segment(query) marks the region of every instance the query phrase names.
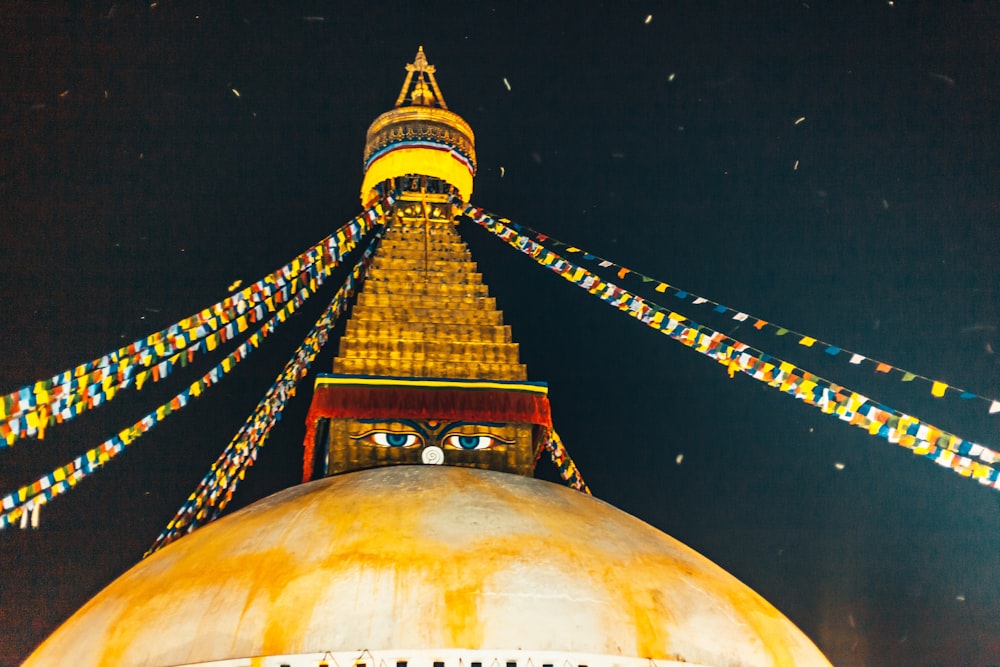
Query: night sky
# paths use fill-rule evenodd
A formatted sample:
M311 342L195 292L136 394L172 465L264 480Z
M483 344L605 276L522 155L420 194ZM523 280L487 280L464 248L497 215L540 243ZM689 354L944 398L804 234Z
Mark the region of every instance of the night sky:
M472 203L645 274L814 337L990 398L1000 398L1000 243L1000 2L724 2L489 5L392 1L345 9L347 3L6 2L0 8L0 390L4 394L154 332L225 297L228 284L264 276L357 214L365 128L392 105L418 45L423 45L446 100L476 131L479 168ZM460 227L520 346L531 379L548 381L555 425L595 495L647 521L706 555L763 595L809 635L836 665L987 665L1000 663L1000 494L743 376L729 379L724 368L604 305L465 222ZM16 663L82 604L138 560L242 423L336 288L330 282L315 300L207 396L169 418L109 465L42 510L39 530L0 532L0 664ZM1000 414L989 416L985 402L931 397L928 383L885 376L687 304L681 313L994 450L1000 445ZM172 377L0 453L0 492L7 493L101 442L177 392L211 364ZM298 482L307 389L290 404L231 509ZM335 346L330 344L313 369L328 372Z

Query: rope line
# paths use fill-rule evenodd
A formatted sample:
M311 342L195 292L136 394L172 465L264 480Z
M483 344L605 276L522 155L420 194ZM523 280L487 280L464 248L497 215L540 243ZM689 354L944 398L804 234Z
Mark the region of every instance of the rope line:
M330 332L356 291L356 282L368 265L384 229L376 233L346 279L320 317L252 412L197 486L144 555L148 556L181 537L218 518L229 502L247 470L256 461L259 449L265 445L271 429L280 419L288 399L295 395L298 381L307 375L313 360L328 340Z
M601 268L616 271L617 279L624 280L629 274L637 277L645 284L655 283L654 291L671 295L690 304L711 308L715 313L729 316L737 322L751 322L753 327L759 331L769 330L780 337L789 335L798 338L798 345L821 350L831 357L850 356L849 363L856 365L867 363L873 366L874 372L886 374L896 371L900 373L902 382L922 381L930 385L930 393L937 398L956 394L963 400L983 400L987 405L989 414L1000 414L1000 401L888 363L833 344L731 307L662 281L556 239L527 226L511 222L503 218L497 218L502 223L508 225L517 232L530 234L536 242L556 247L564 246L566 254L576 254L583 260L594 263Z
M303 304L315 291L304 285L289 300L246 340L214 367L168 401L147 414L138 421L68 463L0 498L0 530L14 523L27 512L32 515L41 505L73 488L81 480L100 468L168 416L186 406L190 400L201 396L206 389L216 384L251 353L271 333ZM338 249L339 257L343 257L356 247L358 238L346 238ZM312 284L317 288L322 281L318 277Z
M197 351L212 351L221 342L226 342L263 317L265 312L274 313L304 284L321 283L370 230L373 223L394 200L388 197L341 227L279 269L221 301L162 330L89 362L21 388L0 398L0 448L11 446L22 437L44 438L46 428L70 420L82 413L114 398L119 390L134 387L139 390L148 379L155 381L167 376L185 351L189 362Z
M568 453L557 432L553 429L548 429L547 436L543 446L545 450L549 452L552 461L556 466L562 479L571 487L588 495L592 495L579 470Z
M573 263L495 219L481 209L466 205L464 214L505 242L604 302L725 366L731 378L739 371L846 422L908 449L979 483L1000 490L1000 470L990 466L1000 462L1000 453L977 443L962 438L797 367L787 361L774 357L603 280L593 273Z
M200 397L206 389L216 384L252 352L295 308L302 300L297 296L218 364L187 388L130 426L68 463L41 477L32 484L24 486L2 498L3 514L0 514L0 528L5 528L16 520L25 508L29 511L74 487L81 480L100 468L167 417L187 405L190 399Z

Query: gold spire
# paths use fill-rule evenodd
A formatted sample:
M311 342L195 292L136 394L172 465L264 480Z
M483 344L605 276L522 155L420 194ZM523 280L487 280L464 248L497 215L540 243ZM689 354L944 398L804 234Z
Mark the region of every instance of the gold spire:
M475 139L471 127L462 117L447 108L435 78L435 67L429 64L423 50L420 46L413 62L406 65L407 74L394 108L380 115L368 129L364 157L365 172L361 189L361 203L366 206L386 191L385 184L406 176L421 175L440 180L455 188L461 199L467 202L471 198L476 167Z
M368 129L361 200L366 204L391 191L396 200L386 214L391 221L371 264L334 360L333 374L318 378L307 422L304 480L316 472L329 475L386 465L445 464L531 475L551 419L546 386L528 381L526 367L519 361L519 349L456 228L458 209L453 198L468 202L475 172L474 134L466 121L447 108L421 46L408 70L395 108L380 115Z
M409 98L410 103L415 106L436 106L446 110L447 107L434 76L436 70L434 66L429 64L423 51L423 47L419 46L413 63L408 63L406 67L407 75L394 107L400 107ZM416 81L413 80L416 73Z

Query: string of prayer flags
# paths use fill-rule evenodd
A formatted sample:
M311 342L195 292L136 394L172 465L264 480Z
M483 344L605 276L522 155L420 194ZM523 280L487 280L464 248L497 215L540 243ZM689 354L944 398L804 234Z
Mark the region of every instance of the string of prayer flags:
M0 435L9 447L20 437L36 436L43 440L45 428L51 424L67 421L90 409L114 398L119 390L132 387L140 391L148 381L158 382L169 376L178 364L185 365L192 360L195 353L215 350L221 344L228 342L247 329L247 322L256 322L263 317L264 309L254 308L235 322L230 322L202 339L187 345L185 349L163 359L169 348L158 346L157 354L140 356L137 363L131 364L123 360L119 365L117 373L112 373L108 368L98 369L70 383L70 390L52 394L49 401L0 423ZM270 301L268 313L277 308L275 302L286 303L291 296L304 290L310 295L323 283L323 273L315 274L312 267L276 292L278 298Z
M791 363L765 353L608 282L591 272L567 261L477 208L466 205L464 215L528 256L606 303L723 365L732 378L738 371L841 420L908 449L981 484L1000 490L1000 462L1000 452L962 438L797 367Z
M128 446L167 417L187 405L191 399L200 397L206 390L219 382L223 376L229 373L299 308L312 293L304 288L290 297L281 308L236 349L191 385L132 425L70 462L9 494L0 498L0 529L17 522L23 513L66 492L120 453Z
M548 451L553 462L556 466L562 479L571 487L590 496L591 492L575 464L572 460L557 433L554 429L548 429L546 439L543 446Z
M13 445L17 440L27 437L44 438L46 428L74 418L81 413L113 399L121 389L140 388L149 380L158 381L169 375L184 350L189 362L195 353L212 351L221 343L227 342L270 313L278 312L282 304L304 289L313 293L372 228L395 199L391 194L384 202L378 203L274 272L220 301L162 330L96 359L0 397L0 448Z
M951 386L937 380L865 356L770 322L674 286L573 246L568 246L566 252L580 255L584 260L596 263L599 267L615 271L618 279L625 279L630 273L645 283L657 283L653 290L660 293L668 293L681 300L688 301L694 305L708 305L714 312L725 315L729 314L734 321L743 322L751 321L757 330L769 329L777 336L793 335L798 338L799 344L805 347L817 347L833 358L842 355L849 358L849 363L857 365L867 362L874 366L874 372L887 374L896 371L900 373L902 381L921 381L929 385L931 395L939 398L954 391L963 400L978 399L984 401L989 407L989 414L1000 412L1000 407L994 409L997 400ZM529 233L538 244L547 241L554 246L568 245L529 227L518 225L511 225L512 231ZM510 222L499 219L504 225Z
M368 265L382 235L381 230L375 235L343 284L256 407L200 482L144 555L148 556L161 548L219 516L232 498L240 481L244 479L246 471L256 461L259 449L265 445L271 429L280 419L288 399L295 395L298 382L307 375L313 361L326 342L341 313L345 312L348 301L355 293L357 282Z

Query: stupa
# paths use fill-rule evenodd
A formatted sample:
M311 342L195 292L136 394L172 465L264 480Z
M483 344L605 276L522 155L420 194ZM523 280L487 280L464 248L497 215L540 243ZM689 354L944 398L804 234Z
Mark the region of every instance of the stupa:
M529 381L512 336L456 230L454 201L471 198L476 167L474 135L466 122L447 107L421 47L410 65L395 108L376 119L368 130L361 198L366 205L391 190L397 201L386 213L388 230L370 268L330 374L318 376L307 423L303 478L318 478L273 495L206 526L149 556L99 593L40 646L25 664L250 667L637 667L676 665L829 665L809 639L767 601L712 562L655 528L586 494L530 476L551 423L546 385Z

